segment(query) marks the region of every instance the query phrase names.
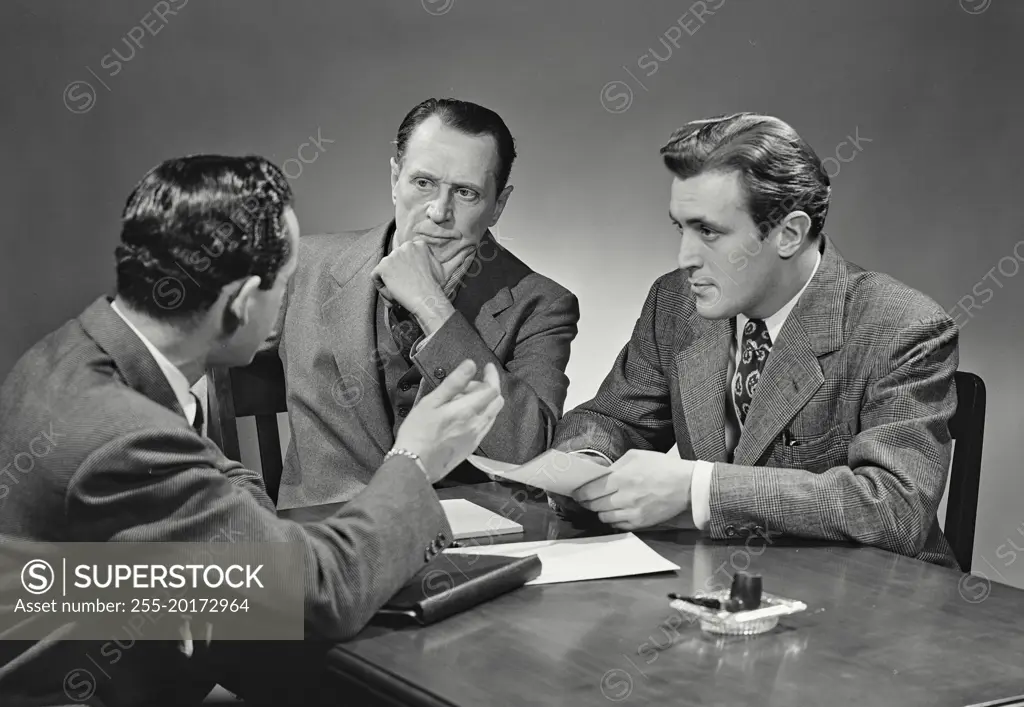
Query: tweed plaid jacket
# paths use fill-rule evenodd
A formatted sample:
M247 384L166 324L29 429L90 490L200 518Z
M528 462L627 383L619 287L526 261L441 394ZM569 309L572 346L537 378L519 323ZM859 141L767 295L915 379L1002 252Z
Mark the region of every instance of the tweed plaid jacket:
M298 269L290 282L278 327L264 348L278 351L285 369L291 439L287 449L277 507L283 508L347 501L372 479L374 472L395 440L391 407L382 371L396 351L378 347L375 315L378 295L370 274L383 257L394 221L368 230L301 237ZM434 390L446 374L467 358L475 361L481 370L488 361L497 367L505 404L480 446L480 453L497 460L523 464L550 446L556 424L561 416L569 382L565 372L580 313L575 295L522 263L487 233L482 241L477 266L469 271L454 302L457 310L412 358L422 375L417 400Z
M6 542L211 542L230 532L230 541L288 543L305 558L304 607L308 638L343 640L357 633L383 604L450 541L453 533L428 479L410 459L394 458L384 464L364 492L329 519L309 526L277 518L259 475L226 458L210 440L197 434L188 423L167 380L144 344L111 308L106 298L100 298L80 315L40 341L21 358L0 388L0 467L7 463L15 480L5 477L0 486L0 554ZM69 705L63 681L73 670L90 667L90 658L100 660L89 705L197 705L212 687L209 666L217 656L202 654L200 640L191 659L183 655L173 641L141 640L116 660L105 658L110 641L88 641L86 621L54 622L37 613L9 630L0 629L0 705ZM20 580L15 573L0 574L0 596L12 596ZM43 640L21 640L45 632ZM254 674L268 666L249 666Z
M857 542L956 568L956 562L935 518L950 465L951 441L948 424L957 404L953 377L958 364L958 329L937 303L890 277L846 262L826 238L820 267L783 326L767 360L732 459L727 458L725 436L726 379L735 320L705 320L698 315L684 274L678 270L660 277L652 287L628 344L623 348L595 397L564 416L557 429L554 445L562 449L597 449L614 460L631 448L668 452L675 443L682 458L715 462L711 478L709 534L713 539L759 534Z

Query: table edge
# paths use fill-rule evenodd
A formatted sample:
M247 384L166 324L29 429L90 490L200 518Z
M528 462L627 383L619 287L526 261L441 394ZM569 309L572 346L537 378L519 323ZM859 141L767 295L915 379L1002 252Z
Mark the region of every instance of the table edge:
M395 700L401 705L413 705L417 707L458 707L456 703L447 700L386 669L379 667L368 660L348 650L344 644L338 644L330 650L329 654L333 659L327 661L327 670L335 677L343 681L355 682L369 690Z

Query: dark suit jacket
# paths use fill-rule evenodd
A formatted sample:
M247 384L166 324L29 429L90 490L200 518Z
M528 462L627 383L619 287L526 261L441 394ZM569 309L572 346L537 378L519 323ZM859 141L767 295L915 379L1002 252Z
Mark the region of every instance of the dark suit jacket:
M567 414L558 427L555 444L564 449L595 448L615 459L631 448L667 451L677 442L681 458L715 462L710 491L710 535L714 538L774 534L858 542L954 567L955 559L935 520L950 465L951 441L947 425L957 406L953 376L958 364L958 329L934 301L888 276L847 263L827 240L820 267L784 324L766 362L731 464L727 463L724 427L732 320L704 320L697 313L684 273L677 270L658 279L650 292L632 336L594 398Z
M18 483L5 480L7 491L0 501L0 541L208 541L227 527L237 542L290 542L302 547L305 558L305 619L307 637L344 640L360 630L380 606L449 541L452 534L436 495L420 469L408 459L396 458L381 467L364 492L328 521L306 526L277 518L258 475L225 457L209 440L196 434L188 424L163 373L142 342L101 297L78 317L40 341L20 359L0 389L0 460L3 464L24 450L33 450L35 465L29 474L14 473ZM0 704L67 704L62 681L71 669L90 667L87 656L100 657L101 641L76 641L83 627L74 622L55 629L46 640L17 641L25 635L17 630L0 635ZM117 663L103 666L110 679L100 676L93 702L111 707L122 705L187 704L201 698L213 684L200 681L196 656L187 660L172 641L138 641ZM45 449L37 437L45 432L54 442ZM17 577L0 577L0 582L19 582Z
M278 506L286 508L347 500L372 479L374 471L395 440L380 369L388 352L378 351L376 331L377 292L370 273L384 256L390 223L369 230L300 238L299 268L290 283L276 342L286 373L291 440L285 459ZM505 405L479 449L484 456L508 462L525 462L548 448L569 387L565 371L580 314L574 294L532 270L495 242L488 232L481 244L477 264L470 269L455 300L459 310L414 354L413 361L423 375L419 396L428 393L464 359L473 359L481 369L489 361L498 367Z

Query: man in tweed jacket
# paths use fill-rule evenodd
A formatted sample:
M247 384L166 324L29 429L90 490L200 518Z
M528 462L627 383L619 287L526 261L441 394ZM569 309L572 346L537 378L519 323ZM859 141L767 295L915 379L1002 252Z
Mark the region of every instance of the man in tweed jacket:
M211 542L229 533L231 542L289 543L302 554L305 629L312 645L351 638L396 591L452 541L452 531L431 485L476 447L501 407L496 370L487 370L484 383L471 384L473 364L462 365L411 415L396 444L404 450L382 463L365 491L325 522L305 525L277 518L259 475L228 459L202 433L202 409L190 390L209 365L245 365L273 326L287 280L295 269L298 228L285 175L267 160L203 155L165 162L144 178L127 202L118 257L118 297L100 297L80 315L40 341L20 359L0 389L0 553L6 542ZM182 641L139 640L112 659L106 651L112 637L89 634L88 617L56 621L37 613L0 627L0 705L62 705L75 702L114 707L198 704L217 681L253 700L277 698L275 704L312 704L321 686L283 658L302 658L303 643L231 643L182 625ZM0 576L0 596L11 597L21 581L15 572ZM298 699L291 691L311 691L311 700Z
M493 460L524 463L549 447L569 387L565 372L580 313L576 297L556 282L534 271L498 243L491 233L513 189L507 182L515 153L512 136L499 115L482 106L453 99L428 99L410 111L399 127L391 173L394 219L369 230L302 237L298 270L288 290L278 333L266 346L278 350L286 375L291 440L285 458L277 507L288 508L347 501L368 484L410 411L464 359L496 366L506 404L479 451ZM466 463L448 478L452 482L488 481L484 475Z
M680 235L679 268L655 281L632 334L594 398L567 414L557 428L555 446L616 461L611 474L575 490L573 499L613 526L625 529L691 522L715 538L781 535L862 543L948 566L957 565L935 518L950 463L951 441L947 424L957 404L953 380L958 361L958 330L938 304L892 278L846 262L822 231L830 197L830 182L813 150L786 123L765 115L739 114L688 124L676 132L661 153L673 176L669 213ZM665 453L678 444L679 459Z

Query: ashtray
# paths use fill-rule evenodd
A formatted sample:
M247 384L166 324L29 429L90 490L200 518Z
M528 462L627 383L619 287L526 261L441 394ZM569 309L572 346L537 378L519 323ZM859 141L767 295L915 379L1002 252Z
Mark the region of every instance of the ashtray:
M678 611L695 617L700 620L702 630L709 633L721 635L754 635L764 633L771 630L777 626L779 617L796 613L806 610L806 603L764 593L761 597L761 604L757 609L732 612L720 609L712 609L682 600L672 600L669 605ZM725 602L730 596L729 589L696 594L696 598L716 599Z

